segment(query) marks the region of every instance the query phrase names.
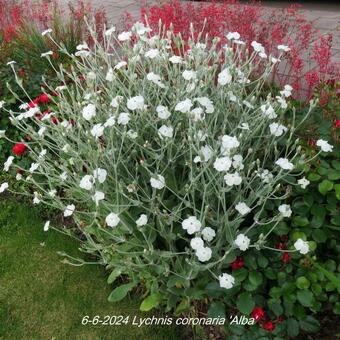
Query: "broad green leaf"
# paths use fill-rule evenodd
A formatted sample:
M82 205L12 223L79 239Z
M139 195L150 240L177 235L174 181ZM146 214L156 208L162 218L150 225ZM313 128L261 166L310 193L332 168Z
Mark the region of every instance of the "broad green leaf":
M327 240L327 236L325 232L321 229L315 229L317 230L313 230L312 235L313 239L317 242L319 243L323 243Z
M305 289L303 290L301 290L297 291L297 298L300 303L304 306L307 307L311 307L314 301L313 293L309 290Z
M334 188L337 199L340 200L340 184L336 184L335 186L334 184Z
M130 283L122 285L114 289L109 296L108 299L109 302L116 302L121 300L127 295L129 291L133 289L137 284L136 282L130 282Z
M298 278L297 278L296 282L296 286L300 289L308 289L310 285L310 282L306 277L302 276Z
M256 271L253 271L249 272L249 279L250 283L256 287L260 285L263 281L263 278L261 273Z
M179 304L178 304L176 308L175 313L178 314L186 310L190 307L190 304L189 299L185 298L184 299L183 298Z
M287 332L289 336L294 338L295 337L299 334L299 325L298 321L292 318L288 318L290 319L287 319Z
M150 295L141 302L140 309L142 311L148 311L158 306L161 301L161 295L157 293Z
M241 313L249 315L255 306L255 302L252 296L249 292L244 292L238 296L237 303L236 303L238 308Z
M300 321L299 324L300 324L300 328L305 331L311 333L317 332L319 330L320 326L319 321L315 319L315 318L311 316L307 316L305 319Z
M318 189L319 187L319 192L323 195L324 195L331 190L332 190L333 186L333 183L331 181L327 180L324 180L320 183L319 184Z
M313 182L317 181L322 177L316 173L310 173L308 176L308 181L309 179L312 183Z
M226 316L225 309L225 305L221 302L213 302L210 306L208 310L208 317L212 318L216 318L220 317L221 318L225 318Z
M307 217L297 216L293 218L293 221L295 225L300 226L304 226L308 225L309 222Z

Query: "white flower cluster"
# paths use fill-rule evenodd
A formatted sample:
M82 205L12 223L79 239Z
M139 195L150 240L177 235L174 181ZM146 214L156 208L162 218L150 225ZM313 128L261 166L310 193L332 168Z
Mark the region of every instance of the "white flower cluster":
M189 276L194 262L195 269L204 271L208 264L223 288L230 289L236 281L230 274L220 272L218 264L228 250L246 251L257 242L246 229L253 221L256 226L255 214L268 202L284 192L285 186L282 177L296 168L304 160L293 139L294 124L283 125L284 112L287 108L293 88L287 84L277 96L270 94L264 99L261 89L274 64L289 48L283 45L278 47L279 55L269 56L259 42L252 42L252 55L243 52L246 46L238 32L227 33L228 44L216 54L218 40L213 40L208 44L190 39L188 50L185 42L171 31L160 34L137 22L130 30L117 34L114 26L105 31L103 47L94 36L94 47L84 42L78 45L73 60L74 74L65 73L61 68L60 87L47 89L59 94L51 111L43 114L38 106L21 105L17 112L7 111L13 124L32 137L27 157L31 160L27 169L21 168L13 156L8 157L2 169L7 172L14 168L20 168L18 180L28 180L36 189L32 197L35 204L46 202L62 210L65 217L73 216L77 223L92 226L82 229L89 242L83 244L91 252L100 249L116 258L123 254L122 267L129 261L136 261L128 268L137 272L147 261L160 263L168 269L174 256L178 256L181 270ZM290 205L282 204L264 224L292 216ZM260 59L266 67L256 80L253 71ZM317 144L323 152L332 152L332 146L320 139ZM304 255L308 246L300 239L294 247ZM309 182L305 177L298 179L298 185L305 189ZM0 184L0 193L8 189L8 182ZM106 245L94 247L92 233L97 241ZM192 253L188 249L189 243L194 253L193 259L187 259ZM6 102L0 101L0 107L6 110ZM6 138L5 131L0 131L0 138ZM47 52L42 56L49 58L51 53ZM46 30L43 35L49 36L50 30ZM43 229L48 230L49 222ZM157 256L151 259L157 250Z

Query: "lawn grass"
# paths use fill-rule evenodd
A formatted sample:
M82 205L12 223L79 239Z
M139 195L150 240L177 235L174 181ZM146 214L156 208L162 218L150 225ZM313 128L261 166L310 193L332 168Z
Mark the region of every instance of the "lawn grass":
M119 326L102 326L82 325L81 321L84 315L94 316L119 315L145 317L139 310L140 298L136 296L129 297L122 302L113 304L107 301L107 297L112 289L106 282L107 276L103 267L92 265L75 267L62 263L57 251L64 251L74 255L83 255L77 250L78 242L53 230L43 231L43 220L39 217L36 209L13 198L7 197L0 201L0 339L123 339L149 339L181 339L179 331L170 326L147 326L139 328L130 324Z

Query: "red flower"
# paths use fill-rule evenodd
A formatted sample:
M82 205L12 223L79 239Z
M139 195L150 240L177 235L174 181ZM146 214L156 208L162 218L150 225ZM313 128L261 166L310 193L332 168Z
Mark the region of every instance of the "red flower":
M46 104L50 102L50 99L48 95L44 93L43 93L37 98L39 102L39 103L44 104Z
M284 319L283 316L278 316L277 321L277 323L282 323Z
M19 76L22 78L25 76L25 69L23 68L19 68L18 71Z
M251 314L251 315L255 320L256 322L259 321L265 317L265 313L263 309L260 307L256 306L253 310Z
M231 263L231 266L232 270L236 270L242 268L244 265L244 260L242 256L239 256L235 261Z
M34 101L36 100L29 102L28 105L30 108L34 108L36 105L37 107L37 103Z
M281 257L282 262L286 263L290 262L291 258L292 257L288 254L290 253L284 252Z
M262 326L262 328L268 331L273 331L275 328L275 324L270 320L268 321L266 321Z
M53 117L52 116L51 121L53 124L58 124L59 123L59 119L57 117Z
M18 143L14 145L12 149L13 153L18 156L22 155L27 150L27 146L25 144L21 143Z
M336 119L338 120L335 120L334 124L335 128L340 128L340 119Z

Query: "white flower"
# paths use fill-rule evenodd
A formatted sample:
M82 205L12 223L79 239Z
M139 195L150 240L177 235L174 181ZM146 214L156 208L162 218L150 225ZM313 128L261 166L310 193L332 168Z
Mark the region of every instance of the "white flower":
M48 51L46 52L41 54L42 59L43 57L47 57L51 55L53 55L53 51Z
M190 244L191 248L195 250L199 249L200 248L204 247L204 242L201 237L195 237L191 239Z
M39 204L40 202L40 196L38 192L34 192L33 204Z
M240 38L240 34L237 32L229 32L226 36L228 40L239 40Z
M178 103L177 104L175 107L175 110L184 113L188 113L193 105L191 100L187 98L185 100Z
M199 261L201 262L205 262L209 261L212 255L212 250L208 247L201 247L197 249L195 253L198 258Z
M104 36L109 36L116 31L116 27L112 26L114 27L109 28L111 29L106 30L104 34L106 35Z
M165 178L161 175L157 174L159 175L155 175L157 176L151 178L150 181L151 186L156 189L163 189L165 185Z
M51 198L54 198L57 192L55 189L53 189L49 191L48 194Z
M228 135L224 135L223 137L222 135L222 147L226 150L230 150L238 147L240 144L236 137L233 137Z
M111 127L115 125L115 117L112 116L108 118L104 124L104 127Z
M286 52L290 51L291 50L288 46L284 45L279 45L277 46L278 50L282 50Z
M136 223L137 227L140 227L146 225L148 221L148 218L146 214L141 214L137 220L136 219Z
M151 72L147 74L147 80L151 81L155 84L161 88L165 88L165 85L162 83L160 75L156 74L152 72Z
M238 172L234 172L236 173L229 173L224 176L225 183L229 186L240 185L242 181L242 177L240 176Z
M93 178L98 180L98 182L102 184L103 183L104 183L107 177L107 172L106 170L101 168L98 168L93 171Z
M271 182L273 178L273 174L267 169L263 169L263 171L259 172L258 175L262 180L265 183L269 183Z
M104 199L105 197L105 193L104 193L100 191L95 191L95 193L92 197L93 200L98 207L99 201L100 201Z
M68 217L72 215L73 214L75 209L75 205L73 204L69 205L67 205L64 211L64 217Z
M39 168L39 163L31 163L31 165L29 171L31 173L32 173Z
M260 53L264 53L265 50L261 43L255 42L257 41L252 41L251 46L253 47L254 51Z
M166 106L164 106L160 105L156 107L157 116L161 119L167 119L169 118L171 114Z
M127 125L129 123L130 119L130 114L125 112L123 112L119 114L118 119L118 124L123 125Z
M281 97L277 96L276 98L282 109L286 109L288 106L288 105L285 99Z
M40 137L43 136L43 135L45 132L47 128L43 126L44 127L42 127L37 131L39 132L37 132Z
M114 75L112 67L111 69L110 67L106 75L106 81L112 82L114 79Z
M67 177L68 177L67 172L63 172L63 173L59 175L59 179L60 178L62 182L66 181Z
M298 239L294 244L295 249L299 251L302 254L307 254L309 251L309 246L308 242L301 240L303 239Z
M212 101L207 97L198 97L194 99L200 103L200 105L201 105L205 107L205 112L208 113L213 113L214 111L214 107Z
M249 124L247 123L241 123L241 125L239 125L239 128L243 130L249 130L250 128L249 129Z
M120 105L119 104L123 99L123 97L121 96L117 96L113 98L110 104L112 107L116 108Z
M225 68L223 71L218 74L218 83L223 86L230 83L232 79L232 75L230 73L229 68Z
M136 97L129 98L127 101L127 107L128 109L133 111L139 109L143 109L144 107L144 100L143 96L134 96Z
M89 191L90 190L92 189L93 185L93 177L90 175L85 175L81 180L79 186L81 188Z
M182 76L185 80L190 81L192 80L196 80L196 72L191 70L185 70L184 72L183 70Z
M152 49L148 50L145 54L145 57L152 59L153 59L159 56L159 50L157 49Z
M242 251L244 251L248 249L250 244L250 239L246 236L243 234L239 234L235 240L234 242L237 247Z
M100 124L95 124L92 128L90 132L93 137L98 138L102 136L104 132L104 128L105 128L102 124L98 123Z
M43 229L45 232L49 230L50 221L46 221L44 225Z
M209 242L213 240L213 239L216 235L216 234L215 230L209 227L206 227L202 229L202 236L205 241Z
M280 91L281 96L283 97L287 97L287 98L291 96L293 88L291 85L286 85L285 84L284 89L283 91Z
M16 176L16 180L19 181L21 180L23 176L21 175L23 174L17 173Z
M270 105L266 106L268 105L262 105L261 108L261 110L264 116L268 117L270 119L274 119L278 116L277 115L275 112L274 108Z
M334 147L327 142L327 141L320 139L318 141L317 139L316 145L320 147L323 152L332 152L333 148Z
M48 35L46 34L52 33L52 29L49 28L45 30L40 34L43 36Z
M204 119L204 112L202 108L198 107L199 108L195 108L189 112L190 115L195 122L200 121Z
M138 133L135 131L131 129L127 131L127 133L128 137L132 139L136 139L138 137Z
M0 193L3 193L9 186L7 182L5 182L1 184L0 187Z
M9 156L4 164L4 166L3 171L8 172L11 165L12 165L14 158L13 156Z
M120 69L123 67L125 67L127 64L127 62L123 61L121 61L117 63L114 67L115 70Z
M308 180L304 177L302 178L297 181L299 185L300 185L302 189L306 189L306 188L310 183L310 181Z
M226 173L230 168L232 164L232 162L230 158L226 156L225 157L217 158L214 163L213 166L217 171L221 172L225 171Z
M235 169L237 169L242 170L244 167L243 163L243 159L242 155L238 154L237 154L233 156L233 160L232 164Z
M7 62L7 64L5 65L9 66L15 64L16 64L16 62L12 60L12 61Z
M130 32L125 31L121 33L118 36L118 40L121 41L126 41L130 40L130 39L132 35L132 33Z
M196 156L194 159L194 163L202 162L206 162L210 160L213 155L213 151L211 147L207 145L201 147L200 151L202 155L203 156Z
M158 134L161 139L165 137L166 138L172 138L173 136L173 128L171 127L165 126L167 125L162 125L158 130Z
M195 232L199 232L201 228L201 223L195 216L191 216L182 221L182 228L187 231L188 234L194 234Z
M94 104L89 104L83 108L82 113L83 118L88 121L92 119L92 118L96 116L96 108Z
M173 56L169 58L169 61L174 64L181 64L182 62L182 58L179 56Z
M221 288L230 289L234 286L235 282L235 280L233 276L226 273L224 273L219 276L219 284Z
M110 213L110 214L106 216L105 220L106 224L110 227L115 227L119 224L120 220L119 216L115 213Z
M269 126L269 127L271 134L277 137L281 136L282 134L288 130L286 127L280 124L276 123L271 123Z
M247 204L243 202L239 202L235 207L235 208L241 215L245 215L249 213L251 210L247 205Z
M292 215L292 211L290 207L290 205L285 204L281 204L283 205L280 205L278 209L282 216L285 217L290 217Z
M152 31L150 27L149 27L144 26L144 24L140 22L136 22L133 26L132 29L139 35L145 35L143 34L148 33Z
M277 165L281 167L282 169L287 170L291 170L293 169L293 165L288 159L284 158L280 158L274 163Z

